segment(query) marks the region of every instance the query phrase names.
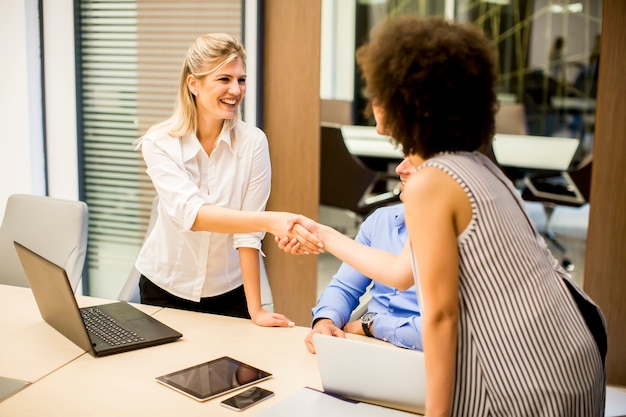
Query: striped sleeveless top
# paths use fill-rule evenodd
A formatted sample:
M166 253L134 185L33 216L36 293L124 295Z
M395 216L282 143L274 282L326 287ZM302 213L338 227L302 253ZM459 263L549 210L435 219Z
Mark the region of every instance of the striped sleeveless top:
M605 403L605 373L602 354L571 293L570 286L579 291L551 253L529 218L519 194L497 166L479 152L441 153L424 162L418 169L428 166L437 167L455 179L466 192L472 206L472 218L469 225L458 237L459 262L459 319L453 416L603 416ZM604 324L600 311L582 291L583 300L593 307Z

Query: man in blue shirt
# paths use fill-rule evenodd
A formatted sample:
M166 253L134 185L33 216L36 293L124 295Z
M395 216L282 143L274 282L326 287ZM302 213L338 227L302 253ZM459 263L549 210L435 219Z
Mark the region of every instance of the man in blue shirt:
M305 339L307 347L314 354L313 334L320 333L344 338L346 333L360 334L378 338L404 348L422 350L422 341L421 334L422 324L415 286L403 291L375 282L344 263L339 269L313 309L313 322L312 329ZM378 208L362 224L355 240L366 245L399 254L405 246L408 236L404 220L404 204ZM359 304L359 300L372 282L371 297L367 312L359 320L349 321L353 311ZM406 180L415 170L406 157L396 168L396 172L399 176L403 187Z

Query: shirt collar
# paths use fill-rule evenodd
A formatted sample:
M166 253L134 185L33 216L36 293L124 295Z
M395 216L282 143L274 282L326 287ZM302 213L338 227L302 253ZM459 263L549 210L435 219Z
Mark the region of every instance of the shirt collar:
M403 203L399 204L402 208L401 210L397 210L394 217L394 226L399 229L397 230L402 230L406 227L405 224L405 216Z
M186 161L192 159L200 152L202 148L194 131L181 137L181 152L183 160ZM217 139L216 148L220 146L220 142L224 142L233 153L234 151L234 141L233 137L234 125L233 128L228 130L223 128Z

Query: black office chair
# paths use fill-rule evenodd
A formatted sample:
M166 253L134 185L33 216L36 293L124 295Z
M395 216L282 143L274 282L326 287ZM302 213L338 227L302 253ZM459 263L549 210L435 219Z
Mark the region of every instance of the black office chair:
M377 193L372 193L376 185L391 178L398 180L398 176L392 176L382 172L375 171L367 166L356 156L351 153L345 144L340 125L323 123L321 127L320 180L320 204L349 211L357 215L356 225L377 208L400 202L400 190L398 186L392 190L388 190L384 187L384 191Z
M558 206L580 207L589 202L592 166L592 153L584 158L569 171L558 174L527 174L523 181L522 198L527 201L536 201L542 204L546 217L546 225L543 233L544 237L554 245L563 255L562 262L563 267L569 271L574 270L574 265L566 255L566 247L556 239L556 236L552 229L551 223L554 210Z

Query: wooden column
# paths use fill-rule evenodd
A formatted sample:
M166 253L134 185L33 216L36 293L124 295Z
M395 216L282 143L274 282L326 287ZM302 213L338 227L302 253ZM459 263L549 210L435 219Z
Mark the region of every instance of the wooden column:
M626 65L626 2L622 0L604 0L603 9L602 31L595 132L593 155L593 167L584 279L584 289L600 306L605 316L608 330L607 383L626 386L626 160L626 82L624 72Z
M319 203L320 64L321 0L264 0L263 80L263 128L268 137L272 167L272 189L267 210L288 211L302 214L317 220ZM317 277L317 256L288 256L277 249L272 236L268 235L264 243L264 250L267 255L266 266L274 300L274 311L284 314L298 324L308 326L311 320L311 309L316 301Z

